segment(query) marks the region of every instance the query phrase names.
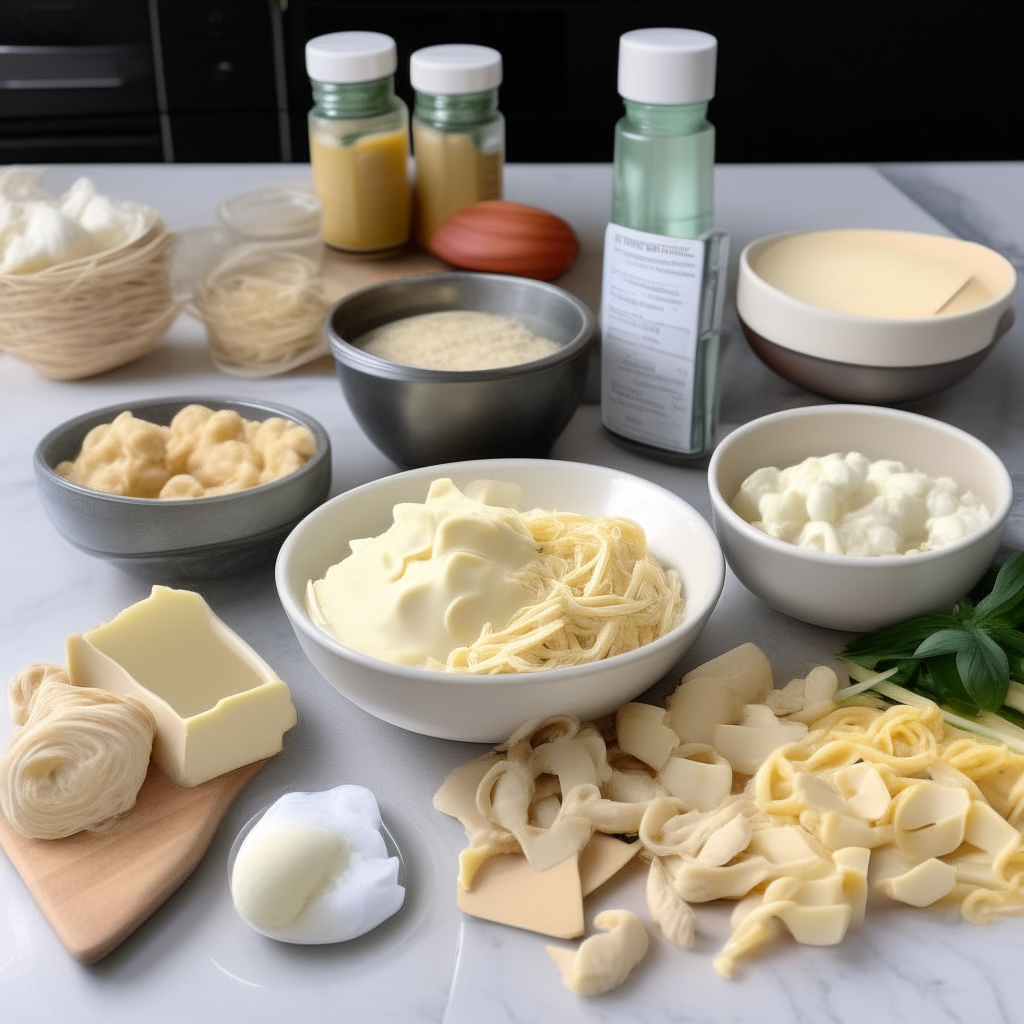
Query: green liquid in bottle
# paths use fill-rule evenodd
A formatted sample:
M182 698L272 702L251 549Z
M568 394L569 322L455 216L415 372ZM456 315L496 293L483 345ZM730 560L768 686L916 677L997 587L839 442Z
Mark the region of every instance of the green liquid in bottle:
M644 454L682 464L703 461L711 451L717 420L718 373L720 333L728 239L723 232L712 232L714 204L714 160L715 128L707 119L707 103L672 105L649 104L624 99L625 115L616 125L613 188L612 222L616 225L670 237L702 240L705 244L705 260L698 334L694 364L689 447L684 451L659 447L609 431L617 441Z
M616 124L612 222L623 226L672 237L697 239L712 227L714 203L713 181L715 129L706 119L707 104L656 105L624 100L626 115Z

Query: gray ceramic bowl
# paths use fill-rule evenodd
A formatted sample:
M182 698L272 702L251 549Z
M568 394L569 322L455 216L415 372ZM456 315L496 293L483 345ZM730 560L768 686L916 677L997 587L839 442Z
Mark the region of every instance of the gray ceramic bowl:
M35 450L34 467L38 490L45 512L65 539L86 553L115 563L123 570L156 583L205 578L247 570L272 561L285 537L299 520L325 500L331 481L330 441L324 428L312 417L287 406L260 401L201 396L135 401L100 409L72 419L48 433ZM305 425L316 437L316 454L299 470L270 483L232 494L204 498L171 500L124 497L73 484L55 472L56 464L76 458L85 436L95 426L109 422L119 413L128 409L137 417L166 425L181 408L194 402L216 409L233 409L246 419L261 421L277 415Z
M593 315L583 302L559 287L536 280L501 275L455 272L392 280L366 288L341 299L328 318L327 332L343 392L358 422L373 443L400 466L409 468L454 461L484 458L546 456L582 400L595 324ZM369 354L358 347L358 339L373 328L402 317L448 310L471 310L508 316L561 345L558 352L537 361L485 370L451 371L418 368L395 363Z

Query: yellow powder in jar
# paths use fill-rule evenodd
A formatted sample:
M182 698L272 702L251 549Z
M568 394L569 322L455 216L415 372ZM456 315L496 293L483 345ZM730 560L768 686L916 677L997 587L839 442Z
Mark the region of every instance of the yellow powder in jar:
M458 371L488 369L536 361L557 352L561 346L556 342L537 335L515 319L495 314L472 311L444 311L402 318L372 330L358 340L358 344L364 351L392 362L421 368Z
M310 155L314 187L323 207L323 239L330 246L351 252L379 252L403 246L410 236L411 200L407 176L408 138L405 126L398 130L367 134L348 144L325 132L314 132L310 138Z
M481 152L471 133L438 131L414 119L412 129L416 161L415 193L417 237L427 247L436 231L452 214L479 202L501 198L504 156L500 148L490 152Z

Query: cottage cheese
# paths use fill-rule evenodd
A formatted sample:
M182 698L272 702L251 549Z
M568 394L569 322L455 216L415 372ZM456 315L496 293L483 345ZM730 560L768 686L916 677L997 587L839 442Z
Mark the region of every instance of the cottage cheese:
M771 536L806 549L835 554L878 556L918 553L943 548L981 530L990 520L992 515L980 499L948 477L934 478L892 460L871 461L855 451L808 458L799 464L783 469L763 466L745 479L731 507L751 525Z

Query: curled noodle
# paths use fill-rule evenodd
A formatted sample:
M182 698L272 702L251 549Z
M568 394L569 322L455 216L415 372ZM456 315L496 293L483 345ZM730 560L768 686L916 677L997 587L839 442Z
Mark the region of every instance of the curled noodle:
M99 689L71 685L60 678L64 673L57 666L33 665L14 678L8 694L12 708L21 706L26 690L31 690L27 716L0 760L0 808L13 828L26 837L41 839L62 838L86 829L99 831L133 806L148 770L156 724L150 711L136 699Z

